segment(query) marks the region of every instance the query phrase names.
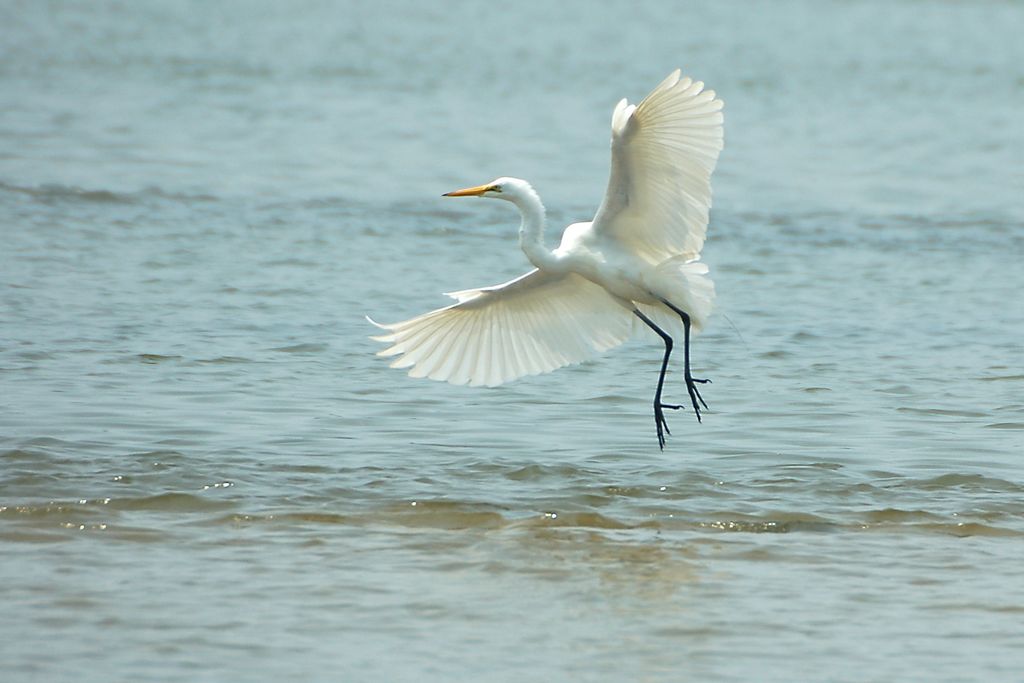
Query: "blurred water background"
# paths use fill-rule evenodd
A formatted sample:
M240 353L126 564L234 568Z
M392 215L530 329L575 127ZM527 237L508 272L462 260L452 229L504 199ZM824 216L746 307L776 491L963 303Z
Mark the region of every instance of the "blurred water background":
M1024 4L1004 1L607 3L193 2L3 2L0 11L0 677L4 681L528 681L1009 681L1024 677L1024 353L1024 174ZM553 241L564 224L591 217L606 184L610 113L622 95L636 101L676 66L710 84L726 101L726 147L714 179L715 205L704 256L719 287L718 316L694 344L695 374L712 378L704 423L674 412L668 448L658 451L649 404L661 354L657 340L637 340L593 363L483 391L410 379L377 357L364 314L393 321L445 304L440 292L499 282L525 271L512 206L439 197L442 192L508 174L530 179L548 204ZM677 373L666 396L685 395Z

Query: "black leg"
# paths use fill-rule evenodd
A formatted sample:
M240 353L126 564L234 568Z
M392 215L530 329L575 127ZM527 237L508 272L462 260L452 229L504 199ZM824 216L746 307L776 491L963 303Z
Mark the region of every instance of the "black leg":
M706 409L709 408L697 389L696 383L710 383L710 380L693 378L691 374L690 365L690 336L691 320L688 314L667 301L663 300L661 301L680 316L682 320L684 328L684 374L688 392L697 418L700 423L701 419L700 404Z
M683 406L662 403L662 392L669 359L673 348L673 341L671 337L638 309L634 309L634 314L638 317L661 337L665 344L665 351L654 399L654 413L659 446L663 451L665 443L665 434L671 435L662 409L667 408L675 410Z

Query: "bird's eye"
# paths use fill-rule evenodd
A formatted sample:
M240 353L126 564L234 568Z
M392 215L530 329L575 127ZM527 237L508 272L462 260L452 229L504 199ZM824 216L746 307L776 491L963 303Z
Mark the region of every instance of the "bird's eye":
M503 188L499 185L493 185L488 188L489 192L490 191L501 193Z

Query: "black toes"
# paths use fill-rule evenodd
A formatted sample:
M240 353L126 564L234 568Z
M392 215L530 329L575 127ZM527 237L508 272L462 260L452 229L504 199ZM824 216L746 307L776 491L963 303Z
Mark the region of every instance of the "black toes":
M659 448L663 451L666 441L666 434L671 435L669 428L662 409L664 407L677 408L680 406L668 406L659 402L654 404L655 419Z
M672 435L664 415L664 409L676 410L683 409L686 405L662 403L659 398L654 405L655 421L659 445L663 451L666 441L666 435ZM702 422L701 407L708 410L708 406L695 384L699 383L707 383L711 381L686 377L686 384L692 407L698 422Z
M708 405L701 395L695 384L696 383L709 383L709 380L705 380L697 379L687 376L686 381L687 389L691 399L692 404L699 422L701 420L700 411L698 403L704 407L704 409L708 409Z

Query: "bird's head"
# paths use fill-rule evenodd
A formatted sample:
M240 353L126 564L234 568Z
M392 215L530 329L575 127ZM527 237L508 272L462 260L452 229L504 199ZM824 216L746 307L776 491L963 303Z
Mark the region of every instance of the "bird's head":
M501 199L514 202L518 199L528 196L537 196L530 185L525 181L517 178L501 177L483 185L452 191L442 195L448 197L462 197L471 196Z

